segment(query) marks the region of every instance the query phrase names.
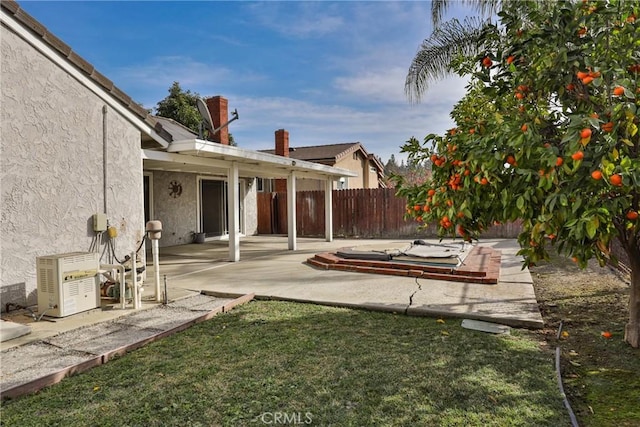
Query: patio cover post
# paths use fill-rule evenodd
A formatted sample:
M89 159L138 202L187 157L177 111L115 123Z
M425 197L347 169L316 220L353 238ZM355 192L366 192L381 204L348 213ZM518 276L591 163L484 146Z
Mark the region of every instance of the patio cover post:
M333 227L332 208L332 192L333 182L331 179L325 180L325 238L327 242L333 242L333 236L332 231Z
M229 260L232 262L236 262L240 260L239 233L239 177L238 166L236 162L231 162L231 166L228 170L228 198L227 209L229 232Z
M295 171L292 171L287 179L287 195L288 241L288 250L297 250L296 239L297 235L296 224L296 175Z

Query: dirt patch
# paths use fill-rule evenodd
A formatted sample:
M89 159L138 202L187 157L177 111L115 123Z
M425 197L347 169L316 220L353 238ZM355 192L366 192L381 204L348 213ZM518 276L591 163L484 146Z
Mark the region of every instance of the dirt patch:
M545 324L544 329L539 332L542 336L541 344L553 352L558 344L562 350L562 370L566 393L581 424L587 426L640 425L640 350L632 348L623 341L624 327L628 319L628 306L630 283L629 276L610 267L601 267L594 261L583 271L565 256L553 255L550 262L531 268L535 291ZM558 337L560 325L563 333Z

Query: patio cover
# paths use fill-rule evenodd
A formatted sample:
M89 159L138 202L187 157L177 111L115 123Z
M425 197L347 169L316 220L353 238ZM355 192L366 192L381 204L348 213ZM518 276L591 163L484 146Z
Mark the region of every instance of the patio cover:
M287 180L288 246L289 250L296 250L296 177L325 180L325 239L332 242L332 182L342 177L355 177L355 173L348 170L241 148L198 139L191 139L172 142L164 151L149 149L141 149L144 169L204 174L226 175L229 185L228 211L229 223L229 259L234 262L240 260L239 243L239 197L238 186L240 178L279 178Z

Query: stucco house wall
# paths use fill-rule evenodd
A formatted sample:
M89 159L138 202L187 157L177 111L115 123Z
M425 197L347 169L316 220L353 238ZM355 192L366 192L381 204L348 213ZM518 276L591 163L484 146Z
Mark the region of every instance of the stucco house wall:
M36 256L88 250L95 235L92 229L92 214L104 212L104 197L107 202L107 216L110 224L118 229L117 245L119 257L134 250L143 235L142 164L140 153L140 132L116 112L108 107L93 93L9 29L3 25L0 30L2 83L0 87L1 114L0 162L1 208L0 289L3 309L6 303L31 304L36 303ZM103 165L103 143L106 144L107 160ZM103 166L107 169L107 183L103 182Z
M377 172L370 169L371 164L369 160L362 155L360 151L341 157L333 166L335 167L349 170L358 174L358 177L348 177L346 185L346 189L369 188L378 188L378 177ZM319 180L309 179L298 179L296 183L296 191L311 191L324 190L324 182ZM339 189L338 182L333 182L333 189Z
M367 160L362 158L359 152L355 152L343 157L336 162L335 167L349 170L358 174L358 177L349 177L347 187L348 189L359 188L365 188L363 176L364 163L368 164ZM335 183L333 189L337 188ZM375 186L377 188L377 180ZM368 166L367 171L368 173Z
M198 210L199 196L198 177L217 179L224 178L210 176L176 172L152 171L153 189L153 211L154 219L160 220L163 225L163 231L159 246L164 247L192 243L194 238L193 233L198 231L199 223ZM250 188L247 180L241 179L244 197L244 209L243 216L245 235L257 235L257 203L256 189L253 183ZM182 185L182 192L178 198L171 195L170 184L173 180Z
M154 219L161 220L163 228L162 237L159 242L160 247L179 245L193 242L193 234L197 229L197 199L198 195L197 182L197 176L194 174L173 172L153 171L153 205ZM169 187L172 181L178 181L182 186L182 194L178 197L172 197Z

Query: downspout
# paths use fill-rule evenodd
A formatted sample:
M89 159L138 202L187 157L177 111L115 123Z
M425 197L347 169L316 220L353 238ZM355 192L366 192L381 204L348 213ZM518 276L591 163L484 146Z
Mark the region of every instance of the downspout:
M107 154L107 144L108 138L107 133L108 129L107 122L107 114L108 110L107 105L103 105L102 109L103 119L103 183L103 211L106 216L107 212L107 182L108 177L107 164L108 159Z

